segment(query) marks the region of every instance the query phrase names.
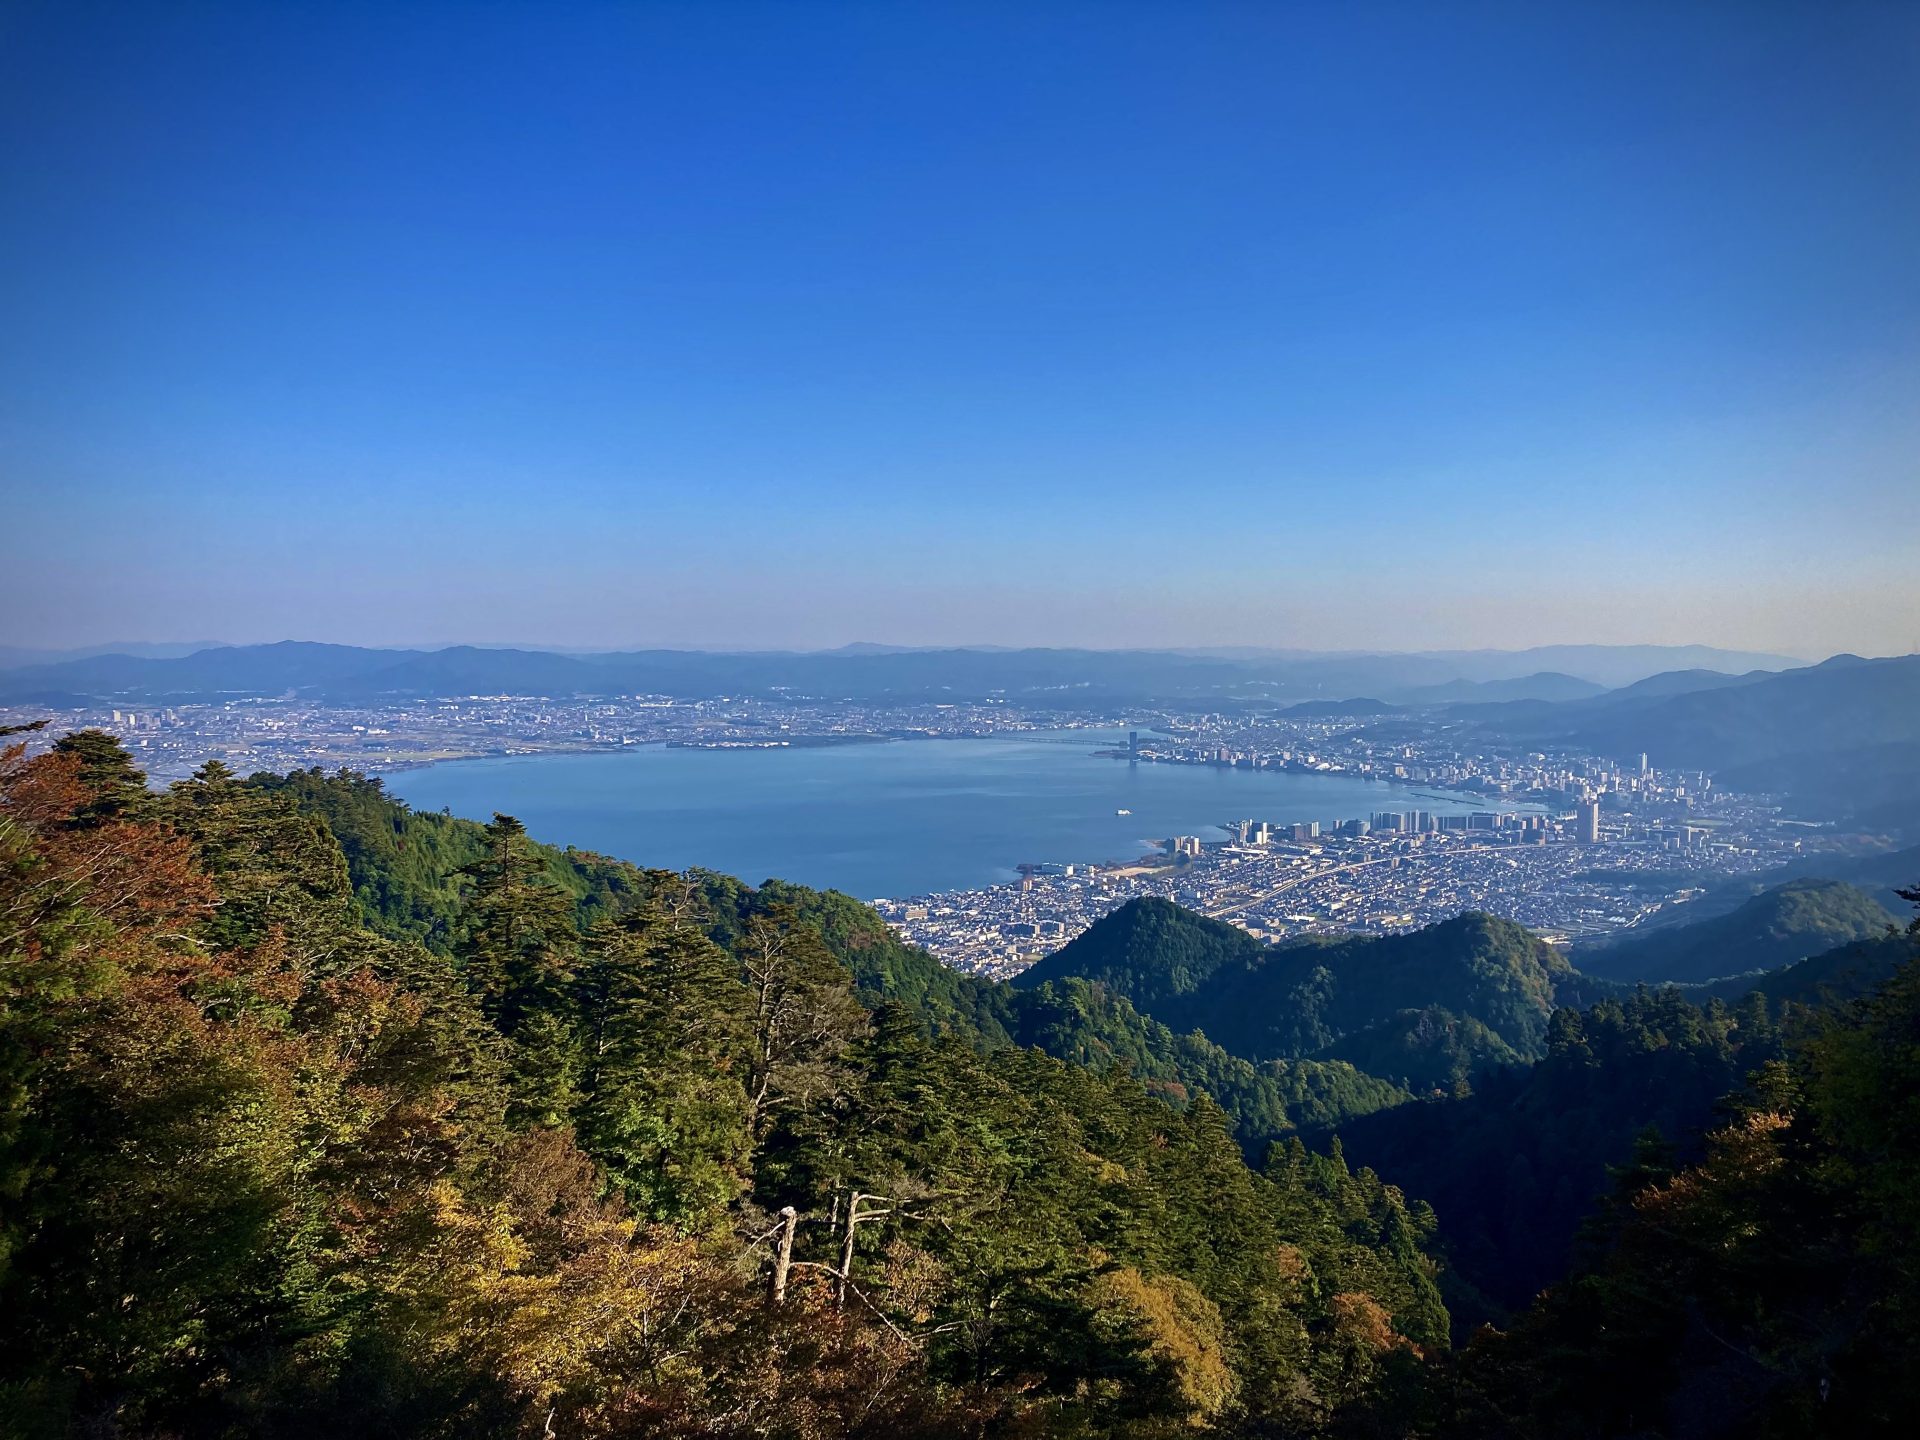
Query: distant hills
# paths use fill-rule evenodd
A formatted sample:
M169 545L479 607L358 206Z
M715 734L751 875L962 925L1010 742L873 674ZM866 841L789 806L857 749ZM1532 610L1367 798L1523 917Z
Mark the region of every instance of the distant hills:
M1513 700L1534 700L1556 702L1585 699L1606 693L1606 687L1595 682L1559 672L1547 671L1509 679L1478 681L1462 679L1439 685L1414 687L1398 693L1397 698L1403 706L1442 705L1460 702L1495 702Z
M1594 696L1607 686L1643 679L1678 661L1725 672L1794 664L1785 657L1674 647L1555 647L1551 650L1433 654L1334 654L961 648L916 650L863 644L825 652L725 653L661 649L584 655L509 648L380 649L287 640L276 644L210 647L185 655L154 645L127 652L46 657L23 651L0 652L0 701L54 703L75 700L155 701L291 694L340 701L479 693L559 696L649 693L695 698L729 695L799 695L824 699L891 700L1007 698L1070 707L1204 697L1234 703L1341 701L1358 694L1377 697L1374 703L1423 705L1524 700L1559 702Z
M1883 937L1895 918L1870 895L1846 882L1803 878L1761 892L1728 914L1579 950L1575 957L1584 973L1623 981L1702 982L1784 967L1852 942Z
M1698 768L1712 773L1728 788L1779 793L1801 811L1823 817L1849 815L1858 821L1896 831L1920 825L1920 655L1875 659L1844 655L1804 669L1732 677L1696 672L1650 677L1636 685L1587 699L1556 705L1529 703L1464 707L1451 712L1489 742L1568 745L1623 759L1644 751L1661 767Z
M1410 711L1458 725L1463 739L1491 748L1553 745L1627 759L1646 752L1657 766L1708 770L1727 788L1778 793L1802 814L1898 833L1920 828L1920 655L1871 660L1849 655L1790 670L1786 658L1692 647L1552 647L1527 651L1400 654L958 649L908 649L863 644L828 652L731 653L665 650L578 654L477 646L400 650L292 641L168 654L167 647L18 664L23 652L0 652L0 704L62 707L104 703L190 703L241 697L295 697L317 702L366 703L473 695L580 697L649 694L691 699L748 696L879 704L993 700L1082 712L1201 702L1220 710L1279 711L1298 718L1363 719Z
M224 642L212 641L191 642L112 642L98 645L59 650L0 645L0 671L35 665L49 665L106 655L122 655L139 658L177 658L224 646Z
M1715 769L1779 758L1920 739L1920 655L1871 660L1840 655L1815 666L1752 678L1747 684L1715 683L1673 694L1647 693L1626 703L1591 704L1574 715L1568 736L1603 753L1624 753L1632 747L1659 754L1666 764Z
M1458 666L1461 678L1485 681L1515 679L1544 672L1571 675L1605 688L1619 688L1652 675L1692 669L1737 674L1755 670L1774 671L1803 667L1805 660L1761 652L1731 651L1708 646L1600 645L1555 645L1509 652L1481 650L1431 652L1429 658Z

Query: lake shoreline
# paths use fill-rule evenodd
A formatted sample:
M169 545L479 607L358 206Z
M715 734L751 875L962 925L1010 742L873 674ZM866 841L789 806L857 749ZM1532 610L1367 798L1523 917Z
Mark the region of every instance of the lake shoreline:
M972 738L921 737L926 743L727 749L655 744L473 756L391 772L389 792L419 810L447 810L482 822L496 812L514 814L537 837L663 868L716 870L756 883L770 876L865 896L909 896L990 887L1025 865L1140 863L1162 837L1215 834L1235 819L1258 816L1278 825L1314 820L1324 827L1398 805L1411 792L1436 814L1525 807L1478 795L1439 793L1348 774L1231 771L1215 767L1114 764L1091 753L1112 733L1035 730Z

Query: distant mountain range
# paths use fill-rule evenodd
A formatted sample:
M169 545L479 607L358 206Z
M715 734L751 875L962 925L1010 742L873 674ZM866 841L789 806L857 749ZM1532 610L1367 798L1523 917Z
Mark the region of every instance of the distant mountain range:
M291 641L267 645L205 647L189 654L162 645L53 657L20 651L0 652L0 701L52 703L74 700L158 700L293 694L339 700L470 694L585 695L652 693L689 697L760 694L855 700L1002 698L1067 706L1216 698L1226 703L1335 701L1364 693L1379 702L1419 706L1473 702L1577 700L1683 663L1715 674L1796 664L1784 657L1679 647L1555 647L1545 650L1440 654L1332 654L964 648L923 650L859 644L825 652L717 652L658 650L585 654L506 648L382 649Z
M1437 685L1415 687L1399 692L1395 698L1404 706L1446 705L1463 702L1489 703L1513 700L1560 702L1590 698L1607 693L1606 687L1590 680L1559 672L1545 671L1529 675L1498 680L1456 680Z
M139 658L176 658L194 654L207 649L222 648L224 641L200 641L196 642L113 642L93 646L59 650L0 645L0 671L29 666L49 665L106 655L122 655Z
M1569 745L1625 760L1644 752L1658 765L1708 770L1727 788L1778 793L1803 813L1825 817L1847 815L1864 825L1898 831L1920 826L1920 655L1872 660L1843 654L1815 666L1777 673L1757 672L1735 677L1695 671L1659 676L1588 699L1556 704L1526 701L1503 705L1463 706L1448 712L1489 743Z
M868 644L812 653L660 650L588 654L467 646L428 650L385 649L293 641L267 645L207 647L190 654L114 653L0 666L0 703L16 705L149 704L286 696L343 704L473 695L568 697L653 694L685 698L753 696L880 704L992 699L1066 710L1107 711L1197 702L1222 710L1284 710L1299 717L1378 718L1399 710L1435 713L1483 747L1564 745L1627 760L1645 751L1658 766L1706 769L1731 788L1777 792L1810 816L1842 816L1895 833L1920 825L1920 656L1868 660L1849 654L1790 670L1786 658L1686 647L1559 647L1513 652L1326 655L1024 649L902 649Z

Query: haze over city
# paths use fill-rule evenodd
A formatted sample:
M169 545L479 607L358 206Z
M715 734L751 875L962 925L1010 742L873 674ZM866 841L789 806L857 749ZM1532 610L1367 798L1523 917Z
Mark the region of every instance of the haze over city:
M11 5L0 31L0 462L10 515L0 537L0 642L54 648L120 639L813 648L849 643L1428 648L1575 642L1695 642L1808 656L1911 649L1920 594L1911 506L1920 441L1919 11L1897 6L1720 6L1455 6L1331 7L653 5L575 8Z

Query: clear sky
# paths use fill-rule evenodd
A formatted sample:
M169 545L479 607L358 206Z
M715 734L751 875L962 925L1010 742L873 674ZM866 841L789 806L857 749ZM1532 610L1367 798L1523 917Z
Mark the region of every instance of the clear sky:
M731 3L1 4L0 31L0 642L57 645L149 638L810 646L851 641L1426 648L1576 641L1694 641L1804 653L1908 651L1920 623L1920 3L1100 4Z

